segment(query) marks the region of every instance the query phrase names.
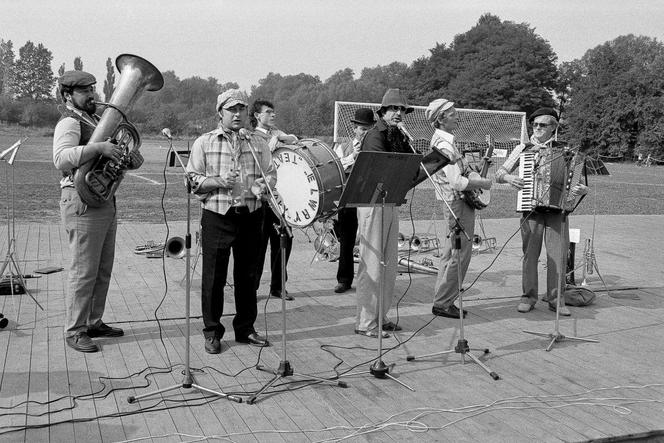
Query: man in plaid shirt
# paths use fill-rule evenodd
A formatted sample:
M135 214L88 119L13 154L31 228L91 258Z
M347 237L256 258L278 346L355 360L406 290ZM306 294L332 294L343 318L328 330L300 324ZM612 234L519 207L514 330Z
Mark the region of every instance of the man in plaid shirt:
M257 316L257 306L255 281L263 213L260 209L267 194L266 178L272 187L276 182L276 172L268 145L258 138L250 140L244 128L248 117L248 100L245 94L235 88L218 95L216 110L221 118L218 128L199 137L193 144L187 169L192 181L192 190L201 202L202 209L201 226L203 267L202 274L202 310L206 353L216 354L221 352L220 340L226 330L220 321L223 311L223 299L231 250L234 258L233 277L236 312L233 322L235 341L262 347L270 345L267 339L257 334L253 326Z

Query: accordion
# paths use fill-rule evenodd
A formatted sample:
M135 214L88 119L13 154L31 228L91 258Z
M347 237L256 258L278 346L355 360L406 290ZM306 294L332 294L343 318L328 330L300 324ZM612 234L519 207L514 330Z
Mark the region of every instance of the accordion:
M574 151L565 151L561 149L549 148L534 152L524 152L520 154L519 165L519 176L524 182L524 186L517 194L517 212L524 212L535 210L545 211L550 210L562 210L568 212L572 212L580 202L583 196L572 195L571 190L578 183L588 184L585 166L585 155Z

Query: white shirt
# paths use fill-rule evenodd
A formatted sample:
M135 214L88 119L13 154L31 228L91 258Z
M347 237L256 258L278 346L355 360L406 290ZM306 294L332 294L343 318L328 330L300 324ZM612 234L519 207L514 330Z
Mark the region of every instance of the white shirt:
M431 177L433 181L440 185L443 195L441 196L436 192L437 199L452 200L459 197L461 192L467 188L469 181L463 174L463 170L467 167L465 157L459 152L454 143L454 135L441 129L437 128L432 136L431 145L446 154L450 158L451 162Z

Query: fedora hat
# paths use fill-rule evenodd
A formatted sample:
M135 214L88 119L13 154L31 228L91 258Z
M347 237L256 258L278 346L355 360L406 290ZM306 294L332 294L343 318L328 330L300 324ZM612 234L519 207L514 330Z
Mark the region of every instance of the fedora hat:
M376 123L373 110L366 108L360 108L355 111L354 118L351 119L351 122L357 124L366 126L370 126Z
M415 108L408 106L407 102L400 89L396 88L391 88L386 91L383 97L381 104L380 113L382 115L386 108L390 106L398 106L406 108L405 114L412 113Z

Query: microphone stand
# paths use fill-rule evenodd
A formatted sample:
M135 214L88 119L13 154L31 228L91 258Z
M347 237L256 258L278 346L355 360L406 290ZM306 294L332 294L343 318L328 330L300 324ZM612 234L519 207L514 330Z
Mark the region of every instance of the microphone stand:
M192 188L191 179L181 158L177 151L173 149L170 130L166 128L161 133L169 139L169 151L174 152L183 170L186 183L187 195L187 212L186 235L185 245L186 249L185 300L185 320L186 324L185 333L185 366L183 380L181 384L171 386L152 392L136 396L129 396L127 399L128 403L134 403L144 398L181 388L188 389L194 389L239 403L242 403L242 398L237 396L206 388L196 383L190 367L190 310L191 274L190 264L191 234L190 228L191 210L191 200Z
M433 185L436 193L440 196L455 222L454 228L448 236L450 239L454 256L457 264L457 298L459 302L459 338L456 346L452 349L435 353L418 356L408 355L406 361L413 361L418 358L422 358L448 354L451 353L458 353L461 357L461 363L465 365L465 356L467 356L476 363L483 369L495 380L500 379L499 375L479 360L480 359L469 352L472 350L479 350L486 354L490 352L488 348L482 349L470 348L468 342L465 338L464 321L463 298L462 277L460 256L461 242L461 233L463 233L467 241L471 240L451 206L449 202L445 199L439 184L435 182L429 172L422 162L421 166L430 181ZM405 128L403 124L397 125L402 133L408 138L411 149L416 152L413 145L413 138Z
M560 266L558 270L558 293L556 299L556 315L554 325L554 331L551 333L538 332L523 330L524 333L545 337L550 339L550 343L545 350L550 351L555 343L567 340L574 341L598 343L600 341L593 339L582 338L571 336L566 336L561 333L559 325L560 321L560 309L564 304L564 294L566 283L566 261L568 252L566 243L561 238L560 253ZM563 209L562 215L561 228L560 232L563 237L568 230L568 213ZM571 159L566 152L564 155L566 170L569 171L569 163Z
M20 140L9 148L0 153L0 160L4 160L6 164L5 172L7 196L8 201L10 199L9 195L11 194L11 206L7 204L7 251L5 259L0 271L0 277L4 276L4 272L8 267L10 272L9 276L10 290L13 305L15 292L14 282L15 278L23 288L25 292L36 304L41 310L45 310L42 306L28 290L24 277L15 259L15 211L14 172L13 163L23 140ZM11 180L10 180L8 167L11 166ZM14 309L16 310L15 304Z
M281 300L282 326L282 340L281 359L277 369L257 364L256 369L273 374L273 378L266 383L256 392L247 399L247 404L255 404L258 397L264 393L275 383L285 377L298 377L303 381L312 381L344 388L348 386L345 382L338 380L332 380L311 375L299 374L293 371L291 364L287 358L287 351L286 326L287 322L286 309L286 298L282 295ZM285 211L277 203L274 191L260 163L259 158L253 146L250 141L250 136L241 131L244 136L255 163L266 185L268 203L279 220L279 225L274 227L279 233L280 238L281 270L281 287L285 290L286 260L286 248L288 236L292 237L292 232L285 219Z

